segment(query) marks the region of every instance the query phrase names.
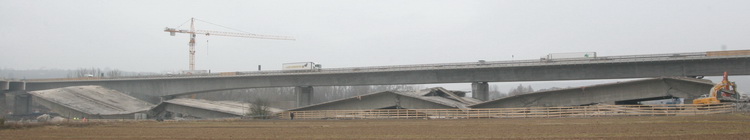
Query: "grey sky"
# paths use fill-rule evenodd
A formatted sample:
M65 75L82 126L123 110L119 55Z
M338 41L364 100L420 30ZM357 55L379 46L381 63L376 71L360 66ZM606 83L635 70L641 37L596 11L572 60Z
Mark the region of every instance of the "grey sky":
M282 63L309 61L320 63L325 67L344 67L461 62L473 62L480 59L490 61L518 59L537 59L547 53L595 51L601 56L662 53L716 51L723 45L732 50L750 49L750 0L561 0L473 1L353 1L349 0L319 1L136 1L108 1L0 0L0 68L28 69L49 68L71 69L96 67L113 68L129 71L160 72L184 70L188 68L188 35L182 34L173 37L162 31L164 27L176 27L192 17L253 33L294 36L298 41L284 41L198 35L196 69L210 69L214 72L231 71L253 71L260 64L265 69L280 69ZM198 29L231 31L207 24L197 24Z

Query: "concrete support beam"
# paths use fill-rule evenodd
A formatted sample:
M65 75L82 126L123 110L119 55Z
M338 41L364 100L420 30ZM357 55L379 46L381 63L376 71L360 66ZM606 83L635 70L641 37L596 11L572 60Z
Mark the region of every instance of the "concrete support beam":
M4 96L2 99L2 113L4 114L12 112L14 114L18 115L22 115L31 113L32 96L24 91L26 88L26 82L20 81L2 81L0 84L0 96Z
M297 97L296 100L296 106L298 107L310 105L312 103L313 93L313 87L311 86L298 86L294 88L294 91Z
M7 81L0 81L0 91L9 90L9 83L11 82Z
M489 99L489 87L488 82L472 82L472 97L479 100L484 101L490 100Z
M11 82L13 81L9 82L8 86L8 90L11 91L21 91L26 90L26 82L21 81L17 82Z

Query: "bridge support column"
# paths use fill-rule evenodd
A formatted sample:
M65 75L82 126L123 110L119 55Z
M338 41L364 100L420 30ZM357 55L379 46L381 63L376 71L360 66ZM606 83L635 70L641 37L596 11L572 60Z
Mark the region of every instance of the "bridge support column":
M9 90L9 83L11 82L7 81L0 81L0 92L5 90Z
M487 82L472 82L472 97L479 100L484 101L490 100L489 99L489 86Z
M9 108L9 104L6 99L6 93L9 91L0 89L0 117L7 115L7 114L10 110Z
M313 87L311 86L299 86L295 87L294 91L297 97L296 100L296 106L298 107L310 105L312 103L313 93Z
M20 82L12 82L12 81L8 83L8 90L11 91L21 91L26 90L26 83L22 81Z
M7 113L11 110L13 114L18 115L23 115L30 114L31 112L32 96L24 91L14 91L16 92L5 93L5 98L3 98L7 101L6 104L6 112L3 113Z

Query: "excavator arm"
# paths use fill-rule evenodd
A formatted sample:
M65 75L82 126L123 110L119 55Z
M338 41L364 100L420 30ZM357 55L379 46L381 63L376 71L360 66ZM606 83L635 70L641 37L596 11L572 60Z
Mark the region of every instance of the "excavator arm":
M694 105L695 104L712 104L724 102L745 102L747 101L742 101L740 98L739 92L737 92L737 87L735 83L728 80L728 73L724 72L723 80L712 87L709 94L707 94L707 97L703 97L693 100Z

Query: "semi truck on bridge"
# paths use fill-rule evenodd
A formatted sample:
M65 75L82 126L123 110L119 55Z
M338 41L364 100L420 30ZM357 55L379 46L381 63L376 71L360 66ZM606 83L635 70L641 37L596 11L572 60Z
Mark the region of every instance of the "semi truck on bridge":
M561 59L589 59L598 57L596 52L573 52L571 53L551 53L542 57L541 59L542 61L546 60Z
M311 71L318 70L322 68L322 65L320 64L316 64L313 62L296 62L294 63L286 63L282 64L282 70L287 71L292 71L290 70L299 71Z

